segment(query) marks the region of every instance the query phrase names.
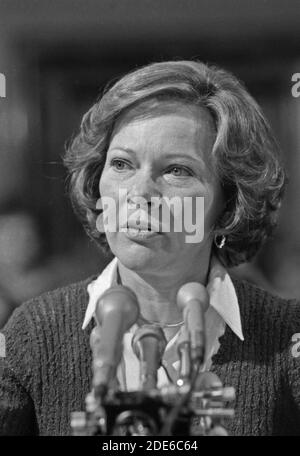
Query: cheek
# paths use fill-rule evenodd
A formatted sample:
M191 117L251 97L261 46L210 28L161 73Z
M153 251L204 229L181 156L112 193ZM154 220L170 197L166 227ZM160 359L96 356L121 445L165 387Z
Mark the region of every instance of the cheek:
M116 244L116 233L110 232L109 231L105 233L106 237L106 239L110 247L114 254L115 253L113 250L113 249Z
M106 232L106 239L111 251L115 256L119 257L129 252L128 247L126 241L122 235L122 233L116 232Z
M208 193L205 197L204 204L204 218L205 216L204 222L206 227L210 227L214 225L217 220L222 212L224 206L224 202L222 193L220 189L218 189Z
M104 169L100 177L99 184L99 191L101 196L106 196L109 191L110 186L109 185L109 179L107 179L107 174L104 167Z
M100 178L99 183L99 190L101 197L105 196L107 197L111 197L117 200L118 192L119 187L117 183L113 181L110 175L109 171L104 169Z

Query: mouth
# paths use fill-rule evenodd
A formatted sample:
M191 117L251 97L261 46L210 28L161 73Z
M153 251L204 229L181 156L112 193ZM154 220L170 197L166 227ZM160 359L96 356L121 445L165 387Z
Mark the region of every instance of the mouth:
M159 236L163 233L162 232L153 230L149 227L145 227L139 226L138 228L135 226L131 226L127 225L125 232L128 237L134 240L144 240L149 239L153 237Z
M144 222L136 223L130 223L130 221L120 227L122 231L125 231L132 230L146 232L150 232L161 233L163 232L162 228L159 223L151 222L153 223L142 223Z
M132 230L147 231L152 232L156 232L158 233L162 231L157 227L155 227L148 225L149 226L144 225L140 225L136 226L137 225L130 225L128 223L126 228Z

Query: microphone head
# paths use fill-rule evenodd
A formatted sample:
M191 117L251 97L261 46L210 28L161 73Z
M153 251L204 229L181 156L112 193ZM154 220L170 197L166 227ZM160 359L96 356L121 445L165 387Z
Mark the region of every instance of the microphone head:
M201 301L203 308L203 312L207 309L209 301L209 296L205 286L197 282L191 282L183 285L179 290L177 294L177 305L180 310L183 311L189 302L193 300Z
M92 345L93 355L93 385L96 397L102 398L106 395L112 381L115 379L117 367L122 357L122 342L125 332L137 321L139 314L139 307L137 299L135 295L129 288L122 286L114 286L104 292L98 301L96 306L95 315L101 326L100 335L97 327L93 332L90 341Z
M139 306L137 298L134 292L129 288L121 285L113 286L103 293L96 306L95 315L100 324L102 324L104 320L110 317L122 319L124 326L124 331L128 330L137 320L139 316Z
M196 383L195 390L198 391L216 388L222 388L222 383L220 379L215 373L209 371L205 371L201 373L200 373L196 381Z
M209 298L207 290L202 284L195 282L191 282L183 285L179 290L177 294L177 306L182 312L188 335L190 342L190 355L192 361L202 364L205 356L205 318L204 314L209 304Z

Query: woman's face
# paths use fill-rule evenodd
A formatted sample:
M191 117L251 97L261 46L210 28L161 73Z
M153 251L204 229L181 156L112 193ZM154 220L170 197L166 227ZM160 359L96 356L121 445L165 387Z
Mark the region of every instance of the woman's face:
M173 102L163 102L153 110L145 108L146 115L141 115L141 106L138 112L132 110L123 115L118 121L113 132L99 186L101 196L113 198L119 208L119 189L126 190L127 196L125 203L129 211L131 222L135 217L141 217L141 212L134 204L138 198L143 198L148 203L143 209L149 212L151 208L151 198L171 199L177 197L183 202L185 196L195 202L197 197L204 197L204 222L204 238L199 242L186 242L186 229L177 232L173 229L169 232L149 232L133 230L112 232L106 232L107 240L114 255L118 257L123 265L137 272L162 274L175 268L180 270L197 263L202 255L209 257L212 241L212 228L222 208L222 195L220 186L212 171L210 157L215 137L213 121L208 111L204 108Z

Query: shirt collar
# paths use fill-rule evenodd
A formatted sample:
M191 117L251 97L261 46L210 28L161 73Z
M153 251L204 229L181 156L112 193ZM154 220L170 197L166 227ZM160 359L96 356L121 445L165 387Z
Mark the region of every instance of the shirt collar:
M216 257L212 257L207 288L209 296L210 306L212 306L234 333L242 340L244 340L242 329L239 305L235 289L229 274ZM89 296L89 300L82 328L85 329L93 317L96 307L97 302L101 295L116 282L117 274L118 259L115 257L106 267L100 275L93 281L89 284L87 288Z
M240 312L237 295L232 281L227 271L216 257L212 257L208 282L207 287L210 302L210 306L212 306L223 319L233 332L242 340L244 340L241 321Z
M85 329L93 317L96 307L97 302L101 295L116 282L117 274L117 270L118 260L116 256L105 268L99 276L93 281L88 285L87 289L89 296L89 300L82 327L82 329Z

